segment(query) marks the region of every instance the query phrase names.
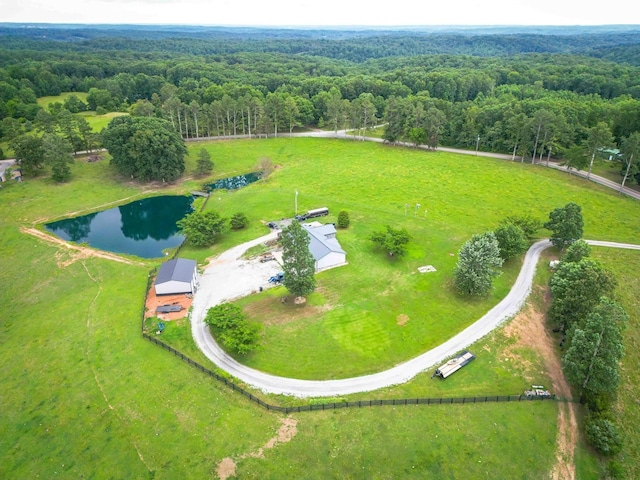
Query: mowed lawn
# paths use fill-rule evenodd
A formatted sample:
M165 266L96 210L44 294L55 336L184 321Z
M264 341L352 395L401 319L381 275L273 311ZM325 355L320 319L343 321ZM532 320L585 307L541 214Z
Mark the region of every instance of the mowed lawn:
M238 478L479 478L545 478L554 461L557 407L553 402L368 409L295 415L297 434L288 442L264 451L264 458L247 457L275 437L283 417L264 411L139 337L140 317L147 274L154 261L131 266L100 259L74 257L72 252L48 245L20 232L20 227L141 195L189 191L201 183L193 177L176 186L130 184L114 176L106 161L89 164L78 162L72 166L73 178L68 185L56 185L44 177L0 190L0 297L7 313L0 316L0 398L4 413L0 419L0 477L5 478L215 478L217 464L228 455L238 463ZM294 191L298 188L300 209L328 205L334 214L342 207L350 211L353 223L344 245L387 275L388 297L396 295L394 281L406 288L448 288L446 266L456 262L450 255L473 233L491 228L506 214L525 212L544 214L571 199L584 205L588 237L637 242L637 206L589 184L541 169L527 172L526 166L357 143L308 139L263 141L230 141L190 146L189 169L193 169L196 152L203 146L213 154L216 178L251 171L260 158L269 157L279 167L269 179L237 192L216 194L208 204L226 214L244 210L253 222L247 231L225 235L213 249L186 249L183 254L200 260L267 231L259 222L292 215ZM472 349L484 353L453 381L436 383L425 374L386 395L430 396L429 384L442 386L442 395L516 393L515 388L543 375L533 352L522 352L532 364L513 369L501 359L501 338L498 333ZM369 231L395 221L408 228L417 240L406 259L391 261L364 240ZM356 263L321 275L314 305L338 310L341 292L331 291ZM526 178L530 183L518 193L503 189L499 195L479 191L506 174L513 189ZM415 266L426 262L439 268L432 283L413 282ZM462 186L480 202L450 199L445 183ZM404 204L416 202L428 209L426 220L404 215ZM477 375L499 363L494 374L505 381L492 384L492 374ZM411 302L394 307L410 313L406 328L416 321L411 316ZM363 301L351 286L345 298ZM509 282L505 273L496 289L507 289ZM472 175L464 179L458 169L464 165ZM610 262L637 262L636 255ZM585 460L588 471L593 473L593 460ZM322 162L334 175L328 181ZM275 329L302 323L296 319ZM470 215L462 210L469 205L476 207ZM438 172L436 166L453 170L446 174ZM357 286L370 295L372 286ZM443 181L425 184L431 176ZM356 174L363 184L350 180ZM580 478L598 478L591 473Z
M226 236L215 250L228 247L238 237L253 238L269 232L262 222L293 216L296 190L300 211L327 205L332 213L326 221L335 221L338 211L345 209L351 216L351 228L338 231L338 238L346 252L349 265L318 274L318 290L304 307L280 303L287 291L282 287L239 300L251 318L265 325L262 348L240 360L250 366L280 375L311 379L340 378L377 372L429 350L475 321L506 295L520 268L521 258L507 262L489 298L460 298L451 286L459 247L474 234L494 229L508 215L529 214L545 222L551 210L572 201L583 206L586 238L640 243L640 204L591 183L539 167L490 159L348 141L320 139L277 140L222 142L207 145L213 159L226 176L249 172L261 156L270 158L278 167L268 179L236 192L215 194L206 207L227 214L243 210L253 222L248 231ZM367 239L371 232L387 224L406 228L414 238L404 258L390 258ZM433 265L437 271L420 275L418 266ZM540 236L549 234L541 228Z

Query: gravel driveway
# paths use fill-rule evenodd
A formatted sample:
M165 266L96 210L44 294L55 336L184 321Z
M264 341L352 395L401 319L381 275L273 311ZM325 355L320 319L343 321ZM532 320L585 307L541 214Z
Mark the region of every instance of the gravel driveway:
M542 240L531 246L527 253L521 270L511 290L505 298L480 319L461 332L437 347L393 368L374 374L346 379L315 381L281 377L265 373L242 365L229 356L216 344L203 320L207 309L223 301L242 296L256 290L267 282L269 276L280 267L273 262L267 263L236 261L248 248L276 237L277 231L236 247L222 254L210 263L201 279L200 288L194 297L191 319L194 340L203 353L220 368L246 383L265 392L303 397L337 396L374 390L405 382L422 372L433 367L487 335L504 321L514 316L522 307L531 289L536 267L541 253L552 245L548 240ZM593 245L619 248L640 249L639 245L621 244L610 242L587 241Z

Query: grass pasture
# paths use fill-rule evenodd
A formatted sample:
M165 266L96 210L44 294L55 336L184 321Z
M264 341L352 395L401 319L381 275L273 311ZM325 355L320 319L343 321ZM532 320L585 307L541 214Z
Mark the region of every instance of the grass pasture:
M292 216L296 189L300 211L327 205L332 213L327 221L335 221L338 210L346 209L351 214L351 228L337 233L350 265L319 274L319 291L309 299L316 313L310 314L309 308L279 303L285 289L270 290L238 301L252 318L265 324L264 347L242 359L247 365L276 374L310 379L341 378L370 373L387 368L430 349L479 318L505 295L520 269L519 258L506 264L491 296L485 299L459 299L450 285L458 249L472 234L494 229L506 215L528 213L544 221L552 209L572 201L584 206L585 237L640 243L639 218L625 210L638 211L638 203L580 179L538 167L503 161L440 152L436 153L364 143L353 149L353 142L322 139L278 139L261 142L219 142L208 147L216 165L226 176L250 171L259 155L268 156L279 167L268 179L241 190L215 194L207 205L229 216L241 206L252 222L248 231L236 235L254 238L268 232L261 222ZM386 224L405 227L414 238L406 257L389 259L384 252L376 250L366 237ZM434 265L438 272L417 274L418 266ZM231 235L216 248L228 248ZM409 318L403 326L398 325L400 318ZM504 181L496 187L496 178Z
M0 298L7 314L0 316L0 398L4 413L0 419L0 478L214 478L218 463L227 456L235 459L238 478L545 478L554 463L557 405L551 402L366 409L293 415L298 433L291 440L264 451L264 459L250 456L276 436L283 418L247 402L139 336L142 296L152 262L130 265L78 256L21 233L20 227L144 195L196 190L200 181L192 178L173 186L129 184L115 177L106 160L97 163L75 162L71 183L58 186L47 178L31 179L0 190ZM543 218L551 209L573 200L584 206L587 237L639 243L638 204L612 194L605 189L560 173L507 162L325 139L273 139L256 141L226 141L189 145L188 174L194 167L197 151L204 146L211 154L216 178L250 172L261 157L269 157L278 167L271 177L236 192L217 192L207 205L226 215L242 210L252 220L248 230L226 235L211 249L185 248L181 254L203 261L230 246L268 232L261 222L292 215L295 189L299 190L299 210L323 206L351 212L352 228L338 235L348 253L350 266L320 274L320 291L309 300L313 307L335 315L352 301L369 312L380 311L382 320L369 313L348 324L349 316L315 320L319 351L335 348L322 367L339 366L335 358L345 354L353 361L387 365L397 360L375 344L379 342L403 358L427 344L418 327L423 310L431 309L443 318L460 314L459 328L506 290L517 267L516 261L498 281L494 297L448 310L435 304L451 300L447 281L458 247L473 233L491 229L508 213L529 213ZM421 375L409 383L365 397L439 396L508 393L540 375L540 358L525 348L518 352L530 366L515 369L501 358L510 341L497 332L473 348L483 356L445 383ZM390 223L407 227L415 239L407 258L391 261L364 241L369 232ZM314 320L292 318L292 322L268 326L274 346L290 335L289 348L301 339L315 340L297 325ZM624 272L637 306L637 254L610 255L602 248L608 264ZM267 347L252 361L284 369L277 347L268 355ZM190 338L176 324L167 332L186 349ZM425 262L439 269L431 278L411 273ZM280 307L275 290L249 299L269 307L270 295ZM595 478L590 457L584 463L582 478ZM397 311L410 317L405 327L397 326ZM422 203L417 215L405 210L405 204ZM636 460L635 453L625 451L627 465ZM624 381L639 385L632 371ZM385 289L373 280L387 276ZM496 179L506 180L495 195ZM433 337L447 333L432 326ZM633 410L631 385L627 411ZM405 298L412 288L420 294Z
M84 92L64 92L59 95L39 97L36 103L45 109L48 109L49 105L54 103L58 103L63 104L66 99L71 96L75 96L86 104L87 100L88 93Z

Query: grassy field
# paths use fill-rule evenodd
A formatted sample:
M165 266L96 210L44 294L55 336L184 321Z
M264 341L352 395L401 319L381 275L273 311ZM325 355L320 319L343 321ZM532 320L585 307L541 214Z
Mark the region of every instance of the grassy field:
M497 404L420 408L380 408L295 415L297 436L256 458L248 457L275 436L283 418L252 405L140 337L140 314L150 261L131 266L94 258L83 258L20 233L20 227L141 195L189 191L198 187L202 181L190 178L175 186L129 184L115 177L106 160L90 164L79 160L72 167L72 182L58 186L47 178L33 179L0 190L0 280L3 286L0 298L7 314L0 316L0 397L4 413L0 421L0 478L188 478L215 477L216 465L226 456L236 460L240 478L384 478L544 478L554 461L556 404ZM208 204L226 214L244 210L253 222L246 231L225 235L213 249L185 249L184 255L200 260L268 230L260 222L293 214L294 191L298 188L300 210L327 204L334 213L343 208L351 212L353 225L344 241L353 254L350 267L323 273L317 305L340 301L331 290L343 276L357 278L357 259L370 255L372 265L406 288L424 288L424 309L442 298L434 292L444 285L454 260L450 255L473 233L490 229L506 214L525 212L541 216L572 199L584 206L588 237L638 242L638 206L599 187L559 173L507 163L332 140L227 141L189 147L188 172L193 169L198 149L204 146L211 152L217 178L251 171L261 157L269 157L278 167L270 178L239 191L219 193ZM408 384L366 395L370 397L431 396L514 393L533 378L545 380L535 353L523 348L518 355L531 361L515 368L503 359L503 351L511 342L498 331L473 348L487 352L448 382L436 382L423 374ZM393 263L358 238L390 222L406 226L417 240L406 258ZM362 350L358 357L367 360L370 339L356 328L343 334L342 352L350 351L349 342ZM417 299L406 302L390 287L389 295L411 316L407 327L421 317ZM439 275L413 282L415 265L435 264ZM623 270L638 264L636 255L622 258L606 255L608 263ZM591 456L585 451L581 478L597 478ZM427 218L404 216L404 204L409 203L428 210ZM389 333L389 345L407 355L419 340L408 337L406 349ZM507 180L498 195L483 191L492 177ZM189 338L178 328L167 331L188 350ZM345 293L345 301L358 301L356 289L370 295L365 284ZM508 273L499 280L498 290L508 287ZM372 322L374 333L386 326Z
M231 142L212 145L211 156L221 164L239 167L224 173L230 175L249 171L259 153L251 154L254 147L281 166L267 181L236 192L218 194L208 205L229 216L239 204L252 220L252 227L242 235L252 238L268 232L261 222L293 215L294 191L299 190L298 203L301 210L327 205L333 213L330 222L341 208L350 211L351 228L337 233L350 265L318 274L319 288L304 308L279 302L286 290L280 287L239 301L252 318L265 324L264 347L244 358L242 362L268 372L301 378L338 378L374 372L412 357L435 346L477 319L507 293L521 265L517 259L507 264L489 299L460 299L450 286L458 248L473 234L494 229L505 215L527 213L544 220L552 209L573 200L584 207L586 237L640 243L638 215L639 204L578 179L540 168L502 161L365 144L355 149L350 141L304 140L305 149L298 149L295 141ZM407 257L392 260L366 240L370 232L387 224L405 227L414 237ZM417 266L434 265L438 272L418 275ZM496 177L505 179L498 196L492 193ZM346 179L339 174L346 165L350 173ZM404 326L397 325L400 318L409 318Z
M89 111L85 112L82 112L76 115L82 116L88 123L92 127L93 131L97 133L107 126L112 119L118 116L127 115L127 113L121 112L111 112L101 115L97 115L95 111ZM65 99L72 95L74 95L82 101L86 103L87 96L88 94L84 92L65 92L57 96L51 96L41 97L37 99L37 104L44 108L48 109L49 104L54 103L64 103Z
M87 102L88 93L84 92L64 92L59 95L55 96L49 96L39 97L37 100L38 105L48 110L48 106L53 103L59 103L63 104L66 99L71 96L75 96L83 102Z

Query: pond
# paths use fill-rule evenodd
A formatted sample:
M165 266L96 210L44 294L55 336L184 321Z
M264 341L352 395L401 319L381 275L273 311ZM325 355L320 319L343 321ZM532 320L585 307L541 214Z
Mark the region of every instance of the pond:
M153 258L165 256L163 250L179 246L185 237L178 233L177 222L193 210L193 196L158 196L143 199L103 211L45 224L47 230L65 240L78 243L86 243L94 248L112 252L133 255L144 258Z
M208 184L204 186L205 191L210 192L217 189L236 190L255 182L261 178L261 172L252 172L250 173L221 179L211 184Z

